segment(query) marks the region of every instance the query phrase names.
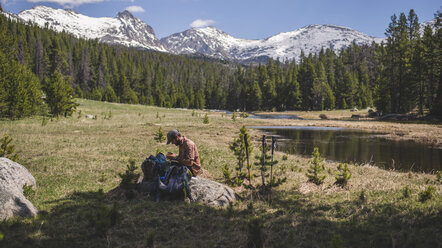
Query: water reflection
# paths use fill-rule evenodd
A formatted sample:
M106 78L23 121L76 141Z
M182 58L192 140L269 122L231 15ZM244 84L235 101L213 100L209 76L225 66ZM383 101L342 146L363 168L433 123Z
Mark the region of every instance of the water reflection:
M406 171L419 171L430 172L441 170L442 154L442 150L434 147L409 141L393 141L382 138L377 134L366 132L340 128L314 127L250 127L253 128L258 128L272 135L280 136L279 143L279 150L293 154L311 155L314 147L319 147L320 154L327 159L332 160L350 163L371 163L382 168Z

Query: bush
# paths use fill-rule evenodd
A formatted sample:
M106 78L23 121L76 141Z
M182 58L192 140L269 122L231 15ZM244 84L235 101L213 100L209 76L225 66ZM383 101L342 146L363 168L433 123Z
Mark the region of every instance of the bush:
M264 247L264 234L262 228L263 230L264 225L259 217L253 217L249 219L247 224L248 230L247 243L247 247L254 248L259 248Z
M429 185L424 191L420 192L419 197L420 202L424 203L425 202L434 198L435 196L435 190L433 186Z
M18 155L16 154L14 154L15 148L15 146L9 143L13 142L12 141L12 139L9 135L5 134L4 133L4 137L1 139L0 140L0 157L4 157L8 158L13 161L17 161L18 159Z
M411 194L411 191L409 187L407 185L402 191L404 199L405 198L410 198Z
M120 216L117 203L115 202L111 208L105 204L105 194L101 188L97 193L96 198L96 202L91 207L91 211L88 212L85 217L89 220L89 224L95 229L95 234L99 236L104 236L109 228L116 225Z
M321 176L321 174L324 169L324 164L322 164L323 159L320 158L319 149L320 148L315 147L313 152L312 154L313 156L310 169L308 169L308 173L306 173L307 178L308 176L308 181L312 182L318 185L322 184L326 177L326 175Z
M207 112L204 117L203 122L205 124L209 124L209 120Z
M325 119L325 120L329 118L324 114L321 114L319 115L320 119Z
M27 186L29 185L23 185L23 195L29 200L33 200L33 199L35 195L35 191L34 191L32 186L31 185Z

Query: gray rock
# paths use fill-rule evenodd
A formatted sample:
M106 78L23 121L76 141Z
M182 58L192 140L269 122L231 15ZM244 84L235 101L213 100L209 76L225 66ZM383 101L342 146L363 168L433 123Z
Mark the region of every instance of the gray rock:
M15 216L25 217L30 216L35 216L38 212L31 202L27 200L23 194L23 186L25 185L32 186L35 191L36 187L36 183L35 179L26 168L21 165L6 158L0 158L0 221Z
M214 181L205 178L197 177L193 177L190 182L190 186L192 195L195 200L211 206L219 206L223 207L227 206L231 202L233 203L236 199L234 191L229 187Z

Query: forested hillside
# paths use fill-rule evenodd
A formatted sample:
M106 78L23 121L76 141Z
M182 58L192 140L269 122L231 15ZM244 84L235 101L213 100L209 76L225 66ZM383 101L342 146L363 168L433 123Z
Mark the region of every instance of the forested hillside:
M438 115L442 115L441 45L440 12L434 30L428 25L421 33L418 18L412 9L407 16L403 13L391 16L391 22L386 31L387 39L385 44L372 44L368 46L353 45L336 54L328 48L317 54L302 55L299 61L287 61L271 60L265 65L244 65L187 56L179 56L156 52L107 45L94 40L81 40L65 33L57 33L47 28L40 28L31 24L16 23L0 15L0 61L1 65L0 112L2 116L15 118L46 111L53 115L70 115L75 107L69 96L105 101L185 108L238 109L243 111L260 110L313 110L375 107L382 113L404 113L416 109L422 114L427 109ZM41 110L41 99L46 99L47 110Z

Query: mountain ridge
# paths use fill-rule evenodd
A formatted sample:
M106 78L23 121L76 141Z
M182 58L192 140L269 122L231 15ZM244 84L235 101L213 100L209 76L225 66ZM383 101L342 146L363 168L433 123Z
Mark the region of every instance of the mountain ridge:
M201 55L213 58L233 61L262 62L269 58L286 60L299 59L302 51L306 54L313 53L318 53L323 49L329 48L336 52L355 43L360 45L382 42L386 38L377 38L345 26L330 24L321 25L317 24L312 24L287 32L281 32L272 36L261 39L249 39L237 38L213 26L198 28L192 28L158 39L153 28L126 10L118 13L115 17L90 17L69 9L56 9L44 6L37 6L23 11L16 15L3 11L0 4L0 12L9 17L26 22L30 21L42 27L48 23L49 27L58 32L65 31L79 38L92 39L97 39L102 42L175 54L188 54ZM422 23L422 26L430 24Z

